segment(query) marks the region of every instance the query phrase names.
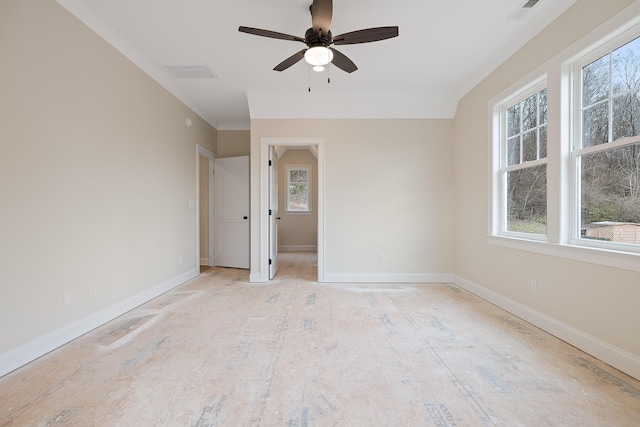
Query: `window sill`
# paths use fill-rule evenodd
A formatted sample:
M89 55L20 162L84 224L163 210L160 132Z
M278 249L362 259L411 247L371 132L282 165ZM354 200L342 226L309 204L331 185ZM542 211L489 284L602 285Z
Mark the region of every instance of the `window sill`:
M312 215L313 213L313 211L286 211L285 210L284 215L291 215L295 216L304 215Z
M541 241L503 236L490 235L488 238L489 243L495 245L545 255L617 268L640 272L640 254L620 251L567 244L554 244Z

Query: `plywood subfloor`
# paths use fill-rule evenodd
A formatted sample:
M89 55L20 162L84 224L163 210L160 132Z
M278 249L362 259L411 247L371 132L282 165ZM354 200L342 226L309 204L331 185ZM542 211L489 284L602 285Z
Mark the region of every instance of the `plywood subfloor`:
M271 284L248 284L248 271L213 267L199 277L18 370L0 379L0 426L50 425L71 426L528 426L640 426L640 383L603 363L453 285L316 284L313 254L281 254L281 271Z

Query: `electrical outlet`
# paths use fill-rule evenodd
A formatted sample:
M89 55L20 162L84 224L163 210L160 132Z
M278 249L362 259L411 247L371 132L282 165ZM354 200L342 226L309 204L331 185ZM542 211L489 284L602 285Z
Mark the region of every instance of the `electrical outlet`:
M182 261L182 257L181 254L178 258L178 261L181 265Z
M535 279L531 279L530 282L530 289L532 293L536 293L537 291L537 281Z
M385 255L383 254L382 253L379 257L379 263L384 263L385 261Z
M63 305L66 306L71 305L71 290L69 289L70 290L65 290L63 294Z
M90 283L92 284L89 284L89 296L95 296L96 292L96 285L94 283Z

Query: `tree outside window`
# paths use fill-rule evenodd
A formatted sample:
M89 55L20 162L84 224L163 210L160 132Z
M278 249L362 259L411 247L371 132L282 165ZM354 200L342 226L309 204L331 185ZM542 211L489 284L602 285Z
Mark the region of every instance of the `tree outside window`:
M546 235L547 211L547 93L546 88L529 95L523 94L518 100L507 103L503 111L503 121L505 125L500 173L504 184L502 195L505 205L503 222L503 231Z
M581 84L581 121L580 140L574 152L579 195L580 238L640 245L640 38L635 39L580 68Z

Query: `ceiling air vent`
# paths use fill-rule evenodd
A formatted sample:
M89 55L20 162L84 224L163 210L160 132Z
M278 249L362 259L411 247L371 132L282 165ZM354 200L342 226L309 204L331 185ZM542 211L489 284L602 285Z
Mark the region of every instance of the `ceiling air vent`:
M523 5L518 7L507 19L509 21L518 21L522 19L531 11L534 6L536 6L539 0L527 0Z
M217 78L217 76L205 63L200 65L167 65L166 68L175 78L182 79L205 78Z

